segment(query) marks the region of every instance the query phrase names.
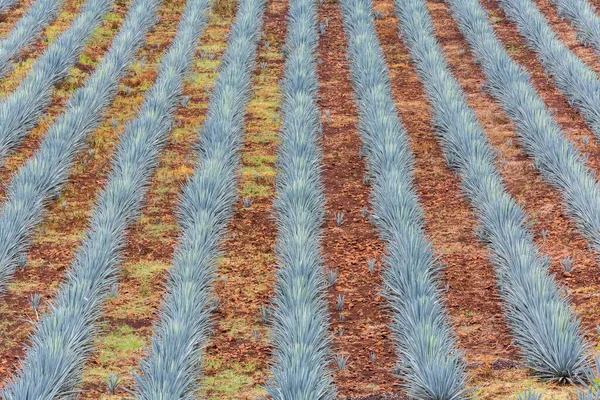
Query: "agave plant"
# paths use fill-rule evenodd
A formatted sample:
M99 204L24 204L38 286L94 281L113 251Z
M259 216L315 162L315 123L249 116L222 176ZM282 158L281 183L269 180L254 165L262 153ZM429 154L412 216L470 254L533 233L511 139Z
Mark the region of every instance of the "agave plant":
M548 271L548 257L540 253L533 241L533 234L527 226L528 218L522 208L506 190L500 174L495 165L495 153L473 111L467 104L466 97L457 81L452 75L441 48L434 36L434 26L424 0L395 0L401 35L410 53L433 109L433 125L448 165L461 177L463 190L479 217L481 231L478 236L486 242L491 253L491 260L496 268L499 291L504 301L504 310L517 343L533 371L545 378L559 380L572 380L582 375L588 348L583 339L579 321Z
M158 320L154 327L147 356L140 361L140 372L135 379L136 383L134 394L137 399L178 399L193 398L198 387L203 352L210 332L210 315L212 311L212 288L219 249L236 200L236 179L240 162L238 154L242 144L245 109L250 97L250 85L260 34L265 6L264 0L241 0L229 35L227 48L222 59L220 73L215 83L201 135L198 159L193 175L184 188L179 205L179 219L182 235L175 252L173 264L167 279L166 290ZM263 322L268 322L269 316L266 309L261 309Z
M20 254L24 254L29 244L29 240L36 227L40 224L49 202L56 197L66 182L73 163L77 154L84 150L87 139L99 125L105 112L116 95L120 81L124 76L135 57L136 51L142 46L146 34L155 24L160 0L134 0L121 28L113 40L109 50L92 75L86 79L84 86L76 91L74 95L68 102L65 110L50 127L36 153L14 176L7 191L7 200L2 206L0 218L0 290L13 275ZM88 149L88 156L93 157L93 149Z
M18 88L0 103L0 162L19 145L31 129L36 125L51 101L51 91L56 83L66 78L70 69L74 66L89 39L98 27L103 18L111 8L114 0L88 0L80 13L69 28L57 38L37 60L26 77L21 82Z
M126 241L127 228L134 221L140 212L147 187L173 124L173 113L177 107L182 91L181 85L193 57L199 37L207 25L210 2L206 0L188 0L174 40L159 66L157 79L147 95L135 120L130 122L117 147L105 188L99 196L92 214L90 225L70 267L66 279L51 304L49 313L43 316L35 328L19 369L5 385L1 394L2 399L34 398L38 399L67 398L73 394L81 379L84 364L91 353L103 304L108 297L112 284L116 281L117 269Z
M543 398L542 397L541 393L536 392L532 390L526 390L524 391L519 393L515 396L514 400L540 400Z
M577 108L588 124L596 137L600 139L600 85L600 80L594 71L579 58L561 41L532 1L528 0L499 0L500 4L508 18L514 22L529 47L537 53L540 62L559 88L565 95L571 105ZM584 25L589 29L594 29L598 36L600 25L600 19L591 8L578 4L572 6L563 3L585 3L585 0L558 0L559 4L564 4L563 8L580 9L584 8L596 18L584 12L576 15L589 18L577 23ZM584 27L585 36L594 37L592 31L587 32Z
M440 267L429 242L425 239L423 213L412 181L413 160L407 135L401 123L392 94L386 64L375 30L371 0L341 0L344 25L349 44L349 57L354 89L359 112L359 127L372 182L371 200L373 207L372 223L376 226L386 245L387 255L384 260L384 290L391 310L392 324L399 361L401 375L409 398L430 399L459 399L467 395L465 364L453 338L437 284L437 274Z
M64 3L64 0L36 0L19 20L9 34L0 43L0 77L4 76L9 72L12 60L24 49L36 41L47 26L58 17L60 10ZM11 2L16 4L16 0L0 0L0 12L4 11L5 5Z
M317 5L311 0L290 0L286 45L286 60L281 89L283 95L281 144L278 151L276 194L275 206L278 230L276 248L278 267L274 304L273 325L271 331L274 350L272 372L273 377L265 388L272 399L279 400L295 398L320 399L326 400L335 398L335 389L327 366L330 361L328 329L329 325L324 294L327 284L334 284L338 274L338 270L330 270L323 275L320 247L320 233L324 217L324 199L321 182L319 131L320 126L317 99L316 51L318 40ZM344 213L337 213L336 220L340 225ZM330 121L330 114L326 110L325 115Z

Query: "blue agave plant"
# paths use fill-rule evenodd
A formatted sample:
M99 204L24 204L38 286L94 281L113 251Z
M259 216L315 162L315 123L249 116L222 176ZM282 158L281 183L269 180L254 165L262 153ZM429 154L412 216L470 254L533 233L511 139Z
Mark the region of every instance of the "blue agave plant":
M0 43L0 77L5 76L10 70L11 62L22 51L37 40L43 31L51 22L57 18L65 0L36 0L23 16L19 20L7 36ZM3 9L3 2L0 0L0 13Z
M91 135L101 122L105 112L117 93L119 82L124 76L135 57L136 51L142 46L146 34L155 24L160 0L135 0L132 5L120 30L113 40L109 50L94 72L69 100L64 111L51 126L33 157L14 175L7 191L6 202L2 205L0 219L0 290L4 287L13 274L20 258L28 248L30 236L41 221L49 201L56 197L67 180L75 157L85 146L87 138Z
M103 18L111 8L114 0L88 0L69 28L56 39L44 53L36 61L28 75L22 80L18 88L0 103L0 162L4 161L7 155L13 151L22 141L39 120L50 103L52 89L56 83L66 78L69 71L76 63L87 42L100 24Z

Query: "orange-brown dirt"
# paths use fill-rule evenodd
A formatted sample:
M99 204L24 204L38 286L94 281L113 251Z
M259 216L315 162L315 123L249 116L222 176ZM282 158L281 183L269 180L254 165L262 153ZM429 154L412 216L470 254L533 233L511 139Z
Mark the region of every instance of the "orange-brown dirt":
M323 240L325 264L328 269L340 271L336 283L329 291L331 331L334 335L333 352L349 356L347 369L335 372L334 379L340 396L363 396L392 391L398 383L391 371L396 359L388 327L389 320L383 311L384 299L379 295L382 247L368 218L361 215L363 208L369 206L368 200L370 187L362 182L366 164L359 158L360 138L356 125L358 120L346 57L347 41L344 35L339 4L324 2L320 10L320 20L324 23L328 19L325 35L321 35L319 49L320 106L323 114L322 123L323 179L326 198L326 219ZM336 309L337 296L344 296L344 307L340 314ZM367 264L369 259L378 260L375 272L370 274ZM336 213L343 213L343 225L336 226ZM370 359L373 352L375 360Z

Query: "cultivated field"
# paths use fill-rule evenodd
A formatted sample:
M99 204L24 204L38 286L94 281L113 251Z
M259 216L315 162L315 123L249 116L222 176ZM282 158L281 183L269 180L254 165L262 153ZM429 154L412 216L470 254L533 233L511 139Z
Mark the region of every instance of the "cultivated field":
M99 0L0 0L0 398L5 399L370 399L600 399L600 180L600 0Z

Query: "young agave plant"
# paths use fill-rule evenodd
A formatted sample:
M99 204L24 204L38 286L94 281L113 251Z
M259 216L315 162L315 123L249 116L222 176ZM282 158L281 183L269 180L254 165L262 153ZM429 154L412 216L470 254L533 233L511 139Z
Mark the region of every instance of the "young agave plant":
M37 316L37 313L41 304L42 299L39 293L34 293L29 296L29 302L33 311L35 311Z
M376 264L376 260L374 259L370 259L367 261L367 265L370 273L373 273L375 269Z
M269 322L269 310L265 305L261 305L260 309L259 310L259 314L261 322L263 325L267 325Z
M348 358L349 360L349 355L342 354L338 354L333 357L333 359L334 363L338 370L341 371L345 370L347 366Z
M344 212L337 212L335 216L335 218L336 226L341 226L344 222Z
M327 279L329 287L330 287L334 286L337 280L339 273L337 270L329 269L326 272Z
M541 394L530 389L519 393L516 395L515 400L539 400L543 399Z
M571 256L567 256L569 257L566 257L561 260L561 264L565 273L569 273L570 274L574 268L573 261L574 261L572 257Z
M105 382L106 384L108 394L114 395L117 391L119 389L121 382L122 384L122 379L118 376L114 374L112 374L107 377Z
M336 303L336 309L339 313L340 312L343 310L345 300L345 296L341 294L338 294L337 300Z

